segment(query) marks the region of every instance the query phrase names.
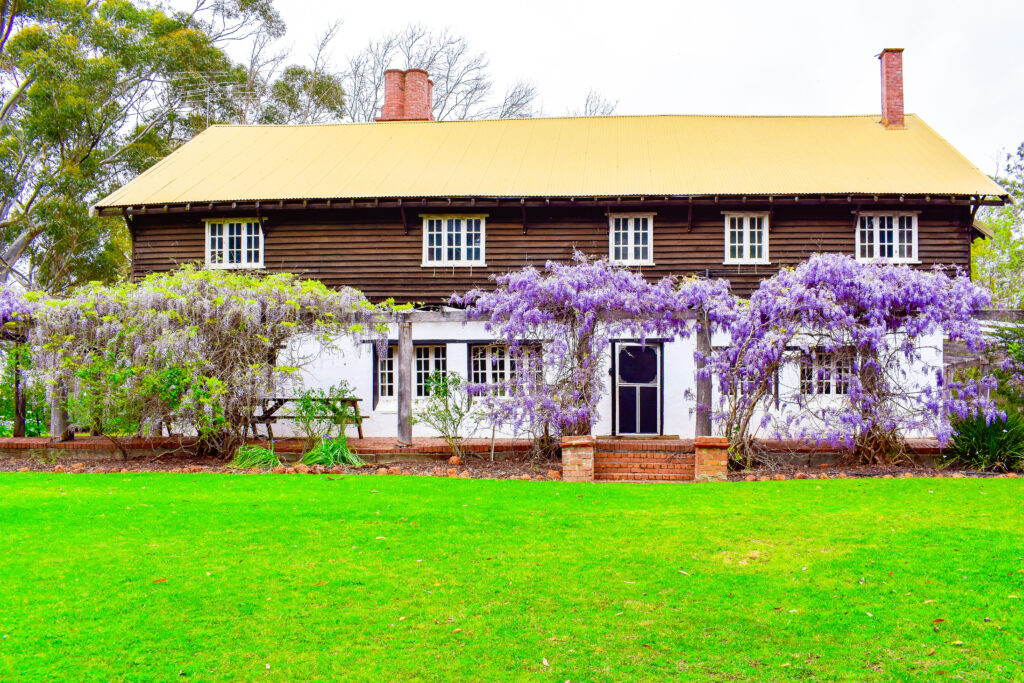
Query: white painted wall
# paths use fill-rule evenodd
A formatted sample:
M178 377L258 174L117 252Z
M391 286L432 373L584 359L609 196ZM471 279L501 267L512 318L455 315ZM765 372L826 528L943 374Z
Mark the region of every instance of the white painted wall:
M397 403L395 399L381 399L375 410L372 404L374 367L371 344L342 341L338 350L323 350L315 340L304 339L286 350L282 358L301 357L306 361L300 375L305 386L325 388L345 379L361 400L360 409L367 418L363 424L364 436L394 437L397 430ZM663 434L688 438L693 436L695 424L694 338L662 342L663 364ZM481 322L416 322L412 329L414 343L434 342L446 344L448 369L466 377L468 369L468 342L482 342L492 339ZM942 335L934 334L923 343L923 361L909 370L908 386L911 390L933 380L936 371L942 368ZM605 358L602 368L604 391L599 403L594 433L598 435L612 434L612 383L610 356ZM797 386L798 370L794 367L784 370L783 385ZM413 427L414 436L437 436L428 426L418 424ZM275 434L287 435L290 427L284 423L275 426ZM716 346L729 342L727 337L715 334L711 342ZM490 429L480 427L472 436L490 437ZM397 340L397 326L393 326L388 339ZM514 437L516 434L497 432L497 437ZM349 428L350 437L355 435L355 428Z

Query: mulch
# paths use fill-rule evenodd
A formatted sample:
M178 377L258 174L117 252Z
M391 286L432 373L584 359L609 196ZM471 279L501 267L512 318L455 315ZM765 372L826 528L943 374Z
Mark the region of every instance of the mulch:
M361 468L339 467L321 471L325 473L352 475L400 474L418 476L436 476L487 479L511 479L534 480L561 479L562 463L557 460L532 459L525 455L515 455L492 461L485 457L471 456L455 465L444 459L390 462L378 464L371 463ZM21 457L0 457L0 472L136 473L141 472L256 474L273 472L266 469L234 470L221 460L184 455L170 454L158 457L142 457L129 460L76 459L72 457L49 459ZM1018 477L1014 474L907 466L829 466L822 467L795 466L737 471L730 471L728 481L758 481L802 479L944 477L954 478L973 477ZM295 463L285 463L276 473L296 473Z
M561 462L531 459L525 456L511 456L493 462L486 458L470 457L453 465L447 460L372 463L360 468L340 467L325 471L329 473L359 475L394 474L429 476L452 476L466 478L505 479L529 479L534 480L559 479L561 475ZM174 455L159 457L146 457L128 460L77 459L65 457L54 459L24 458L0 458L0 472L45 472L108 473L164 472L173 473L222 473L245 474L268 473L272 470L234 470L221 460ZM284 470L291 468L294 473L294 463L285 463Z
M951 468L941 468L897 465L887 466L830 465L821 467L808 467L796 466L733 471L728 472L729 481L755 481L803 479L862 478L954 478L972 477L979 478L1006 477L1012 478L1020 476L1014 473L984 472Z

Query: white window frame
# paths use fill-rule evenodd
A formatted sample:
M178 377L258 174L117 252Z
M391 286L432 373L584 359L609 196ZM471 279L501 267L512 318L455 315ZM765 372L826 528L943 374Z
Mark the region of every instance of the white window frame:
M378 401L392 401L396 399L397 393L397 374L396 369L397 347L393 344L389 344L384 354L376 353L377 365L375 371L377 375Z
M447 344L414 344L413 365L414 397L418 399L429 397L427 380L433 373L440 372L447 375Z
M609 213L609 250L608 254L609 262L627 266L654 266L654 221L655 213ZM626 258L615 258L616 220L625 221L627 226L625 231L626 243L617 246L625 248L629 256ZM635 239L637 234L635 222L640 219L646 219L647 223L646 233L647 239L647 245L637 244ZM635 258L635 248L647 246L647 258Z
M724 257L723 264L732 265L744 264L765 265L771 264L769 246L770 223L769 212L723 212L724 220ZM742 233L744 240L741 246L743 255L739 257L730 256L732 219L739 219L742 223ZM751 228L752 218L761 218L762 257L754 258L750 256L750 248L753 243L751 237L756 231Z
M204 221L204 242L205 262L207 267L213 269L264 269L265 238L260 219L256 218L231 218ZM241 261L233 263L223 260L215 262L214 258L215 252L221 253L223 259L227 258L230 225L242 225L240 236L240 251ZM255 226L259 242L257 260L252 260L250 252L252 251L246 244L248 226ZM221 230L221 245L219 249L215 250L211 246L213 226L219 226Z
M852 373L852 358L847 354L840 352L829 352L822 349L814 349L810 353L801 355L798 363L799 377L799 393L808 396L844 396L849 393Z
M510 379L510 365L514 365L511 360L507 345L503 344L469 344L470 373L470 383L485 385L502 385Z
M423 221L422 238L422 267L486 267L486 224L487 214L420 214ZM468 244L467 223L470 219L479 221L480 236L479 257L474 259L467 259L468 252L472 247ZM434 220L440 222L440 245L428 245ZM450 236L457 236L458 245L449 245ZM440 259L433 258L432 250L440 248ZM458 222L458 231L452 231L453 222ZM458 257L454 258L451 250L457 250Z
M879 262L909 264L920 264L918 237L919 233L918 224L918 212L900 212L878 211L876 212L859 212L855 229L855 257L857 261L868 263ZM891 244L893 252L892 257L879 255L880 247L880 234L884 229L881 225L883 219L892 220L892 227L893 239ZM908 245L912 248L912 256L899 256L900 247L909 243L900 241L900 219L911 220L911 240ZM870 220L871 244L864 245L862 241L862 227ZM869 254L862 255L862 246L869 246Z

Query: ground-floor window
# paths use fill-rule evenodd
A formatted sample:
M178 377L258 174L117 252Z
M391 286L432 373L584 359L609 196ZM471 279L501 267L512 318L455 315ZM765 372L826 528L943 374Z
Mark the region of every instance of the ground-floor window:
M445 345L420 345L414 347L415 355L415 396L420 397L426 397L430 395L430 378L435 373L445 374L447 370L447 350Z
M496 393L504 393L504 387L514 374L516 369L515 359L510 356L507 345L501 344L476 344L469 347L470 356L469 380L472 384L483 385L494 385Z
M849 352L831 352L820 349L815 349L801 356L800 363L800 393L807 395L844 395L849 392L852 363Z
M414 365L415 397L429 397L431 375L436 372L446 373L447 367L446 345L414 345ZM376 391L378 399L394 399L397 395L397 344L389 344L386 353L376 352Z
M395 395L395 357L396 349L394 345L389 345L386 352L378 356L377 361L378 395L381 398L393 398Z

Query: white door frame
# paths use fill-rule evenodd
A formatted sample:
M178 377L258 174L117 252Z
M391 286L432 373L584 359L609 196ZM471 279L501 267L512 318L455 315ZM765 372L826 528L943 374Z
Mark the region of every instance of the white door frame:
M613 385L612 389L614 410L613 433L617 435L644 436L660 436L663 430L662 420L663 416L662 404L663 396L663 345L659 342L648 342L645 346L636 341L618 341L613 343L613 362L614 372L612 378ZM657 429L653 432L633 432L626 434L622 434L619 429L621 413L619 387L656 387L656 411ZM634 383L621 381L620 374L619 352L623 347L644 346L655 351L657 358L657 370L655 382L651 383ZM636 427L640 429L640 415L641 403L639 397L641 392L637 391L636 412Z

